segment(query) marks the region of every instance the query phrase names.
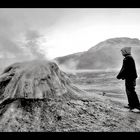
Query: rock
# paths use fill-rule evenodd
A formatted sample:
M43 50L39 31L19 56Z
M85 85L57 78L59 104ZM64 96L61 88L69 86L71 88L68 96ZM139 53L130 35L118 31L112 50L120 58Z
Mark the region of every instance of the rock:
M106 93L107 92L103 92L102 95L104 96Z

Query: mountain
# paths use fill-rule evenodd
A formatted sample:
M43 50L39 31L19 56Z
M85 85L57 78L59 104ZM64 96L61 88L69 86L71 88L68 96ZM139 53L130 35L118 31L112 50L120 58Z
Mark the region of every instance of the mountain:
M122 56L120 50L123 47L132 47L132 54L136 62L138 67L140 67L140 40L136 38L133 38L122 37L118 38L113 38L103 41L92 47L88 50L87 51L69 55L68 56L60 57L59 57L55 59L58 63L61 66L66 67L72 69L113 69L120 68L121 66L123 57Z

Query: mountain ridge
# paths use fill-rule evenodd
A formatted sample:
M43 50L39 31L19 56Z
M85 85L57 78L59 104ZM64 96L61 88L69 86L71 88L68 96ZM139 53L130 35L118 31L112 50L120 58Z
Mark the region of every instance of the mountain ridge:
M71 69L73 69L69 63L71 63L73 64L75 69L114 69L119 68L121 63L122 63L122 57L120 51L121 48L129 46L132 47L132 54L136 60L136 61L140 67L140 59L139 55L140 51L140 40L137 38L119 37L116 38L111 38L103 41L90 48L86 51L82 52L78 53L76 53L69 55L61 57L57 57L55 60L57 61L60 66L67 67Z

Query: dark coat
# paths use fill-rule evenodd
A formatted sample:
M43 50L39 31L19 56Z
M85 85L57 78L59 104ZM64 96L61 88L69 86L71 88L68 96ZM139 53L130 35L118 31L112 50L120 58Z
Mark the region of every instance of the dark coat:
M132 56L130 55L126 55L124 59L123 60L123 64L121 69L118 75L117 74L117 79L123 79L121 80L128 79L128 80L131 79L129 80L133 79L132 80L137 78L138 77L136 69L135 62Z

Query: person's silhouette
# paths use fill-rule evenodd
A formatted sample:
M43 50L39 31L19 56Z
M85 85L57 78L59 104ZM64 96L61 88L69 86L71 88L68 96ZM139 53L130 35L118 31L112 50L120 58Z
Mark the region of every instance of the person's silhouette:
M123 63L122 67L119 73L116 78L119 79L125 80L125 85L126 91L128 102L128 106L124 106L130 108L130 110L135 109L135 108L140 110L140 103L137 95L135 90L136 82L136 78L138 77L136 69L135 62L131 54L131 47L125 47L121 49L122 55L124 56Z

